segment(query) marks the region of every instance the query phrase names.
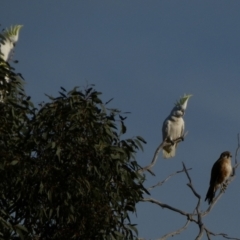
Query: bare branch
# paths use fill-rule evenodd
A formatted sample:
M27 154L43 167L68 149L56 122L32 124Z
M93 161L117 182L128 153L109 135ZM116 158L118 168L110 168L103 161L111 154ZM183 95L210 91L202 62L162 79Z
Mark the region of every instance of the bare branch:
M194 195L198 198L198 202L196 207L195 209L197 213L198 221L196 223L198 224L199 228L199 233L197 237L196 236L196 240L202 239L200 238L203 236L204 232L204 225L202 221L202 215L199 209L200 209L201 198L200 194L198 194L193 186L192 181L190 175L189 175L185 165L182 161L183 167L188 178L189 182L187 185L192 191Z
M158 155L160 152L163 146L163 143L161 143L156 150L154 154L154 156L152 160L151 164L139 170L139 172L143 172L147 170L149 171L156 163ZM154 173L150 172L151 173L154 175L155 175Z
M206 233L208 240L212 240L211 239L210 235L208 231L206 231Z
M169 233L158 239L159 240L165 240L169 237L173 237L175 235L179 234L184 230L186 229L190 222L190 220L187 220L186 224L181 228L173 232Z
M186 169L186 167L184 163L185 162L182 162L183 166L183 168L187 176L190 183L191 183L191 179Z
M240 137L239 132L237 136L239 137L237 137L238 141L238 145L235 153L235 164L236 166L238 161L237 160L238 152L240 149Z
M163 147L172 145L172 143L168 142L166 140L162 142L157 148L155 152L152 160L150 164L147 166L137 171L139 172L142 173L140 172L148 171L153 175L155 175L151 170L152 167L156 164L158 156ZM185 133L184 134L184 135L172 141L172 142L177 143L181 142L186 136L188 132L187 132Z
M207 235L209 238L210 240L210 235L215 236L221 236L226 239L236 240L240 240L240 238L229 237L227 234L223 233L219 233L217 234L212 232L205 227L205 232L206 230Z
M200 230L198 236L197 234L196 240L200 240L202 237L204 233L204 225L202 224L203 225L199 225Z
M181 169L183 170L176 171L176 172L171 174L166 178L162 181L161 181L154 185L148 188L147 190L151 190L156 187L159 186L163 185L166 181L167 181L173 176L179 173L181 173L185 171L185 169ZM190 169L186 169L188 170L192 170L192 168L188 168Z
M182 162L184 170L188 178L189 182L187 185L192 191L194 194L199 200L201 200L201 196L197 193L192 184L192 181L189 174L188 173L188 169L186 169L186 167L184 163L185 162ZM199 201L198 205L200 205L200 201Z
M198 200L198 201L193 213L189 213L180 209L173 207L169 205L156 200L152 198L146 198L141 201L144 202L148 202L153 203L163 208L166 208L170 210L178 213L186 217L187 221L185 225L181 228L177 230L170 233L164 235L163 237L159 238L159 240L165 240L168 238L179 234L188 227L189 223L192 222L196 223L199 227L199 232L195 240L200 240L206 232L207 240L211 240L211 236L220 236L226 239L236 240L240 240L240 238L229 237L226 233L214 233L207 229L201 219L208 214L213 208L224 192L225 191L219 191L218 195L214 198L212 202L207 209L208 210L202 211L200 209L201 199L201 195L197 193L192 183L192 179L187 171L192 169L187 169L183 161L183 169L171 174L166 178L164 180L149 188L149 190L162 185L167 181L173 176L184 171L189 181L187 185L191 190L194 195ZM140 171L144 171L148 170L153 167L156 162L159 153L163 146L164 146L165 142L159 146L154 155L154 157L150 165L140 170ZM240 164L237 160L238 153L240 150L240 136L238 133L238 144L235 155L235 164L233 167L233 171L238 168ZM235 176L234 171L231 177L227 180L226 185L230 184L234 180L236 176Z
M188 219L192 220L192 216L193 214L185 212L179 209L173 207L167 204L161 203L161 202L156 200L152 198L147 198L140 200L143 202L150 202L160 206L160 207L169 209L175 212L179 212L178 213L187 217L188 217Z

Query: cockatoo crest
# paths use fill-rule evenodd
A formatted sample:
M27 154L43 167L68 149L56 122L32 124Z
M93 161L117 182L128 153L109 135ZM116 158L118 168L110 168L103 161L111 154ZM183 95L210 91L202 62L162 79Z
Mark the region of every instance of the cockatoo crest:
M190 94L186 95L188 94L184 94L184 96L179 99L175 104L177 106L182 106L180 107L184 110L186 110L188 101L189 99L192 95Z
M12 26L1 33L0 34L0 62L1 72L3 69L4 75L5 76L1 76L0 80L0 84L2 85L9 84L13 79L21 85L23 81L20 74L15 74L13 77L13 74L9 68L9 64L7 63L11 57L12 55L13 50L17 41L18 41L20 29L24 26L22 25L14 25L16 26ZM9 91L4 87L0 91L0 103L4 103L5 101L6 96L9 95Z
M0 48L1 55L0 56L3 60L8 61L11 55L11 53L14 47L16 42L18 41L20 29L24 26L22 25L14 25L16 26L11 26L10 28L5 30L0 36L2 39L1 43Z
M11 26L10 28L5 30L3 34L3 36L9 39L12 43L16 43L18 40L20 29L24 26L22 25L14 25L16 26Z

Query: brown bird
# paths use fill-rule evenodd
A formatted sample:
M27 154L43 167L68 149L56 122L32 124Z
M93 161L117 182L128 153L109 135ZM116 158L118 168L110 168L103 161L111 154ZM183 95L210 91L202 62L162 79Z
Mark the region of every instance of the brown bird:
M207 199L209 204L212 202L216 192L219 187L221 186L221 190L223 191L226 189L226 185L225 183L232 173L233 169L232 170L231 159L231 153L228 151L226 151L222 153L219 158L214 164L212 168L211 173L210 185L208 191L206 195L205 202Z

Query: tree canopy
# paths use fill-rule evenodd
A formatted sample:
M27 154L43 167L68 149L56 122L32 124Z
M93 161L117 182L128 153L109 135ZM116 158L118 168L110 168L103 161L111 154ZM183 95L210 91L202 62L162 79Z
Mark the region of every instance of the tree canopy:
M144 177L139 171L140 167L134 157L135 153L140 149L145 141L139 136L129 139L122 138L126 131L124 114L116 109L110 109L100 100L100 93L91 86L81 89L75 88L69 93L62 87L58 97L50 97L47 103L41 103L37 109L24 92L22 82L18 80L14 71L9 64L1 59L0 68L1 92L4 93L4 100L0 105L1 118L0 123L0 187L1 191L0 200L0 239L134 239L137 232L135 225L130 222L129 213L135 211L135 205L143 198L143 194L147 192L143 185ZM6 75L10 78L10 82L5 81Z

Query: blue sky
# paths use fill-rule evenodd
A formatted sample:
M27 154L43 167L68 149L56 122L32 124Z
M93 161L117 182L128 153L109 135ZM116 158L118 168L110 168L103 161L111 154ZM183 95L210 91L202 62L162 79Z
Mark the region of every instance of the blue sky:
M190 173L195 188L202 197L201 210L206 209L208 205L204 200L209 182L211 167L223 151L228 150L234 154L237 146L237 135L240 131L240 1L236 0L227 1L217 0L186 1L160 0L144 1L140 0L94 1L66 1L61 0L17 1L1 1L0 14L2 28L17 24L24 24L14 56L20 62L15 67L17 72L21 72L26 81L26 91L36 104L46 99L44 93L56 96L61 85L69 91L75 86L83 87L89 84L95 84L97 90L103 93L103 100L114 99L109 106L131 112L126 122L128 130L126 137L140 135L146 139L147 143L143 153L139 152L137 158L140 164L144 166L150 162L156 148L160 144L162 123L170 112L175 101L186 92L194 95L189 102L185 117L186 129L189 132L184 142L179 144L176 157L166 161L160 156L153 170L157 177L147 176L146 187L151 186L176 171L182 169L182 161L192 169ZM233 237L240 237L239 219L240 213L240 196L238 170L237 176L210 214L203 219L209 229L216 233L224 232ZM156 239L184 225L185 218L168 210L146 203L140 203L137 209L137 216L131 219L139 225L139 236L148 239ZM188 180L184 174L179 174L160 187L151 192L153 198L189 212L193 211L197 200L186 185ZM199 228L192 223L186 231L173 239L179 240L196 238ZM205 235L202 239L207 239Z

